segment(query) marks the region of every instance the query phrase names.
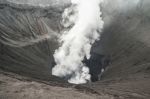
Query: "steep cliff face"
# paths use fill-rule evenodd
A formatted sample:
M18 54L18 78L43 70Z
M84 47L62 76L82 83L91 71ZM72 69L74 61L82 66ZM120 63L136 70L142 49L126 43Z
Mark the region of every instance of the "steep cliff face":
M106 73L104 77L104 79L108 77L108 78L117 77L121 77L133 74L140 72L149 73L150 52L150 42L149 44L150 35L149 31L150 25L149 27L150 22L149 17L150 19L150 14L148 10L150 7L149 8L150 2L147 0L141 0L143 1L138 0L128 1L130 0L124 1L120 0L116 0L116 2L109 0L108 0L107 4L106 1L103 6L103 13L105 24L105 26L102 37L101 36L101 41L98 42L99 47L95 47L96 51L101 53L106 53L111 55L112 62L110 67Z
M63 10L59 8L47 7L49 8L44 8L29 6L25 5L27 6L18 5L11 3L1 3L0 6L0 33L1 31L0 38L1 44L0 65L1 69L2 69L6 70L25 75L41 78L49 79L51 74L51 64L53 60L52 56L54 51L57 47L58 45L56 41L55 43L56 36L59 32L61 28L60 22L61 18L61 14Z

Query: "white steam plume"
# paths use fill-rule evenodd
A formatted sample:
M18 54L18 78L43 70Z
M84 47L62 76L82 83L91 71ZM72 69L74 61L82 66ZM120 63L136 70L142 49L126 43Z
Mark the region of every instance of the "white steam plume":
M88 60L90 57L90 52L92 44L96 41L94 40L99 40L101 30L102 30L104 22L100 16L101 15L100 6L100 2L101 4L102 0L71 0L72 4L72 6L66 9L65 10L63 16L63 24L66 29L66 31L61 35L59 40L61 44L62 44L60 48L55 51L54 55L55 61L57 65L52 69L52 74L56 76L63 77L68 77L68 81L69 83L80 84L85 83L90 80L89 68L85 66L82 62L85 56Z

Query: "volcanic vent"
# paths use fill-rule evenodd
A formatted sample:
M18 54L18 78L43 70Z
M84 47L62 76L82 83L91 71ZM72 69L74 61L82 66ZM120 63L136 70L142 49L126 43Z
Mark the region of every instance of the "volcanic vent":
M87 74L86 79L82 80L84 82L89 82L90 75L92 81L97 81L97 82L80 85L73 86L77 89L92 90L97 93L102 94L108 94L118 98L124 97L133 99L133 97L137 99L139 98L148 99L149 95L150 95L149 86L150 81L149 77L150 71L150 45L149 41L150 37L149 29L150 27L149 0L104 0L103 3L98 3L102 6L94 6L99 13L95 14L95 16L91 16L105 22L102 24L91 27L86 27L88 31L92 28L93 33L97 32L96 37L95 35L91 36L90 33L88 35L80 35L79 33L76 37L78 40L72 41L74 35L69 36L70 41L65 44L68 47L64 47L67 51L71 49L76 50L70 43L75 43L78 49L82 42L74 42L77 41L84 40L89 43L82 44L82 45L86 46L86 49L78 50L76 54L81 57L80 59L76 58L73 52L69 51L73 55L68 58L65 57L65 64L71 62L72 65L78 63L79 68L74 67L73 69L68 68L64 70L70 73L64 74L62 78L66 78L67 80L65 80L58 77L51 74L55 74L52 70L59 64L63 64L57 56L59 56L57 52L62 51L60 47L62 47L66 40L62 37L67 37L67 35L74 26L76 26L74 22L78 22L77 20L79 16L78 5L82 8L83 5L76 1L79 0L73 0L75 5L72 5L72 2L68 0L64 0L55 2L51 0L37 0L36 2L33 0L24 0L27 2L16 0L1 0L0 3L0 70L6 73L11 72L23 76L32 78L32 80L37 80L48 83L60 84L62 86L65 82L65 86L72 86L66 82L68 80L71 82L77 79L83 74ZM67 9L72 12L70 8L74 8L73 11L77 13L68 13L71 14L76 14L64 25L62 22L65 9ZM68 21L66 15L65 17L64 23ZM87 17L82 17L88 20L86 22L90 23ZM92 0L96 2L93 4L97 4L98 0ZM88 41L89 40L94 40L98 40L94 42ZM100 30L97 30L98 26L101 26ZM84 38L83 36L87 36L88 40ZM73 59L78 59L69 61L67 59ZM94 13L89 7L89 13L90 11ZM61 31L67 31L66 34ZM90 69L84 68L82 68L86 66ZM105 71L102 75L103 68ZM81 25L82 29L85 25ZM74 70L78 70L77 74ZM67 55L71 55L71 54L65 53ZM101 79L100 82L96 80ZM99 23L96 19L96 23ZM86 0L80 0L83 1L88 1ZM81 10L81 15L83 14ZM82 69L85 71L84 73Z

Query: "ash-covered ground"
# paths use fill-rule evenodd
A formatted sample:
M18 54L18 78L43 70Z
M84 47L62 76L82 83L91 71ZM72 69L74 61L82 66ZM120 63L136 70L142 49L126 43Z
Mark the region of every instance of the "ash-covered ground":
M9 0L12 2L7 2L4 0L0 2L0 71L0 97L5 99L28 98L38 99L36 98L45 98L49 99L51 97L54 99L60 98L64 99L69 98L81 99L85 98L94 99L136 99L149 99L150 95L150 32L150 12L149 14L150 6L149 8L150 3L149 0L136 0L130 1L128 0L123 2L123 0L105 0L102 6L102 10L103 14L102 16L105 23L102 35L100 41L97 41L93 46L91 53L96 53L96 55L109 56L110 62L102 76L100 81L90 83L81 85L74 85L68 84L65 80L51 75L51 70L53 66L54 62L53 55L54 51L59 47L57 40L57 36L63 28L61 24L61 16L65 8L69 6L70 2L64 4L60 3L53 4L53 6L41 7L22 3L16 5L15 0ZM99 73L99 67L95 67L92 73L96 72ZM47 31L47 25L50 28ZM99 64L93 64L97 66ZM68 95L69 92L72 95ZM55 90L57 92L52 92ZM83 92L87 92L87 94Z

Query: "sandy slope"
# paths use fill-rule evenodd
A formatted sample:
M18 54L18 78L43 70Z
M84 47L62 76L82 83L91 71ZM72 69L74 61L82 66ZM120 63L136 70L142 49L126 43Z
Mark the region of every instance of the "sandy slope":
M61 87L51 86L46 84L33 81L25 81L16 79L16 78L5 74L5 75L1 73L0 76L0 99L112 99L114 98L110 95L100 95L88 93L80 92L73 88L69 88ZM21 76L20 77L21 79Z
M61 83L58 85L55 83L51 84L30 78L25 77L21 76L11 73L0 71L0 99L149 99L150 95L150 75L145 74L135 75L131 77L131 76L124 79L121 78L108 80L100 81L95 83L91 83L86 85L80 85L78 86L74 85L66 86L65 84Z

